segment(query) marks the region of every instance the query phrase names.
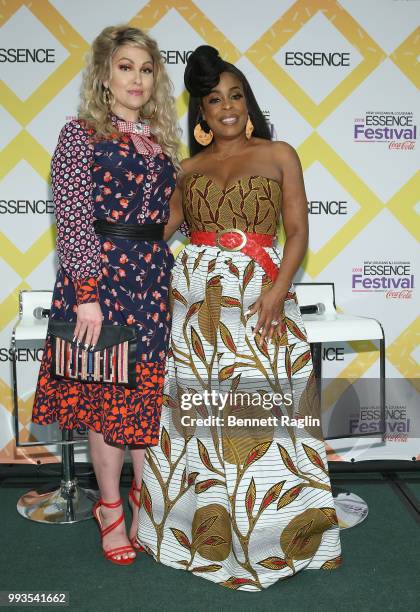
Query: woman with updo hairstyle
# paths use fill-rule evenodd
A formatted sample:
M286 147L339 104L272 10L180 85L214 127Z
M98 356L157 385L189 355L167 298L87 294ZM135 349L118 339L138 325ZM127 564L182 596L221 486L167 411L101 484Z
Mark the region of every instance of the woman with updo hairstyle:
M100 528L104 558L119 565L131 565L141 547L136 540L140 494L145 449L158 443L164 374L171 319L167 302L170 270L174 259L162 234L169 215L169 201L175 185L179 140L175 104L170 83L156 42L139 29L124 25L105 28L93 42L84 74L78 118L69 122L62 128L52 160L51 173L57 228L57 250L59 265L50 313L51 322L75 323L74 337L59 343L48 335L39 376L33 411L33 421L44 426L56 421L61 429L87 428L90 453L101 497L92 510ZM130 449L134 475L129 497L133 519L127 536L120 492L120 478L126 448ZM134 348L129 350L127 343L106 343L106 339L118 331L112 326L124 326L129 334L134 330ZM106 333L104 351L95 350L102 330Z
M190 236L189 244L178 254L173 268L170 294L173 316L159 445L147 452L143 484L143 503L140 513L138 540L160 562L192 573L232 589L259 591L304 569L333 569L340 564L340 538L319 419L320 415L310 349L292 281L306 253L308 234L307 203L300 161L294 148L285 142L271 142L268 126L244 74L221 58L215 48L202 45L191 54L185 70L185 84L189 94L189 129L191 158L181 162L182 171L170 203L171 213L164 237L168 238L183 223ZM284 248L274 242L282 225L285 236Z

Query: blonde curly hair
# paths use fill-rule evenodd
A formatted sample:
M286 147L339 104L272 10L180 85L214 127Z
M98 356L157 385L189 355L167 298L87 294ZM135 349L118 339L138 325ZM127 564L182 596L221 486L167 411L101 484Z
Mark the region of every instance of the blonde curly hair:
M179 169L179 156L180 136L173 92L173 86L166 72L161 55L156 42L141 30L127 25L106 27L94 40L83 76L81 92L81 101L78 111L78 117L88 123L95 131L98 137L109 137L116 132L109 113L109 104L106 100L104 82L110 79L112 57L119 48L124 45L132 45L145 50L152 56L154 71L154 82L153 93L150 100L142 108L142 112L146 117L152 114L156 106L156 110L149 121L151 130L164 151Z

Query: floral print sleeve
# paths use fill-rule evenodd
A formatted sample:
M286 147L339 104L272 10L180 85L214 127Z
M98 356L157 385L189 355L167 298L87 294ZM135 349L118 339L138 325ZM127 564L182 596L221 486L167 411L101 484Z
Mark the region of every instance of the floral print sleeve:
M57 254L62 268L75 285L77 304L98 301L97 281L100 277L100 242L93 229L92 194L92 183L91 170L93 151L87 132L78 121L72 120L63 127L51 163L51 176L57 228Z
M189 226L186 221L183 221L179 228L178 228L181 233L188 237L190 237L190 231Z
M91 278L78 279L74 281L75 290L76 294L76 300L78 305L86 303L99 301L97 281L95 277L89 277Z

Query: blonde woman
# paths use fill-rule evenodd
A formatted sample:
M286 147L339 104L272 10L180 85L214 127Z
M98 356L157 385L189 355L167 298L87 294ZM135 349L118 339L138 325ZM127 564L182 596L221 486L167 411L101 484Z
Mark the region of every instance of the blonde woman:
M97 343L102 323L133 326L137 331L136 389L129 389L117 384L106 385L53 378L51 374L52 356L51 339L47 338L33 410L33 421L40 425L58 421L60 428L74 429L83 424L88 427L89 448L101 496L93 511L101 531L104 556L115 564L131 564L136 556L139 497L145 448L158 444L164 370L170 327L170 315L167 304L169 276L174 259L162 235L169 215L168 203L175 186L178 136L172 87L165 71L157 44L140 30L126 26L105 28L94 41L84 77L79 117L63 126L52 160L52 181L57 223L57 251L60 265L54 289L50 318L76 323L73 343L91 348ZM135 477L128 497L134 514L131 527L127 536L119 489L120 476L127 445L130 449Z

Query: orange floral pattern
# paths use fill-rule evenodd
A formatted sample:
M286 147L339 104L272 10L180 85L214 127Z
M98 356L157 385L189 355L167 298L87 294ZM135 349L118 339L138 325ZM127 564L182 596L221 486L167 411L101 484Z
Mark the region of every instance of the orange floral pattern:
M114 385L108 385L53 379L50 374L52 353L51 343L47 341L40 370L32 417L33 422L42 425L48 425L54 422L58 422L60 429L78 429L83 425L103 435L105 441L112 445L144 447L157 445L159 440L159 427L163 396L164 370L164 363L150 363L142 362L136 364L137 389L130 389Z
M94 302L99 301L99 296L96 278L92 277L91 278L81 279L75 279L74 284L77 304L81 304ZM59 302L57 300L56 306L59 306Z
M52 181L57 224L57 248L60 264L54 288L50 317L76 322L78 305L98 301L106 324L131 325L137 330L137 388L133 390L52 379L51 374L51 351L48 342L43 356L33 410L33 421L40 424L49 424L56 420L62 428L73 428L82 423L104 435L104 439L111 443L144 446L157 445L164 369L170 331L171 317L168 307L169 277L174 257L165 241L136 241L119 238L109 239L95 234L93 224L95 219L136 225L167 222L169 215L169 199L175 185L174 165L166 155L146 156L138 154L129 135L113 134L109 139L99 139L82 121L70 121L62 130L52 161Z

